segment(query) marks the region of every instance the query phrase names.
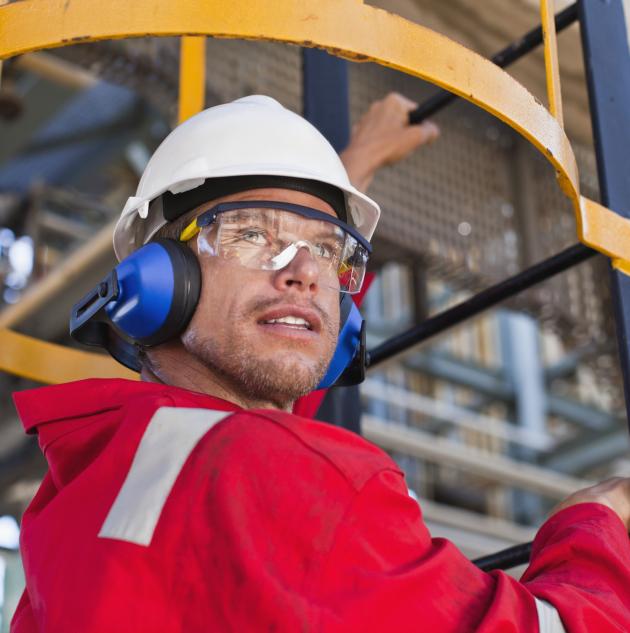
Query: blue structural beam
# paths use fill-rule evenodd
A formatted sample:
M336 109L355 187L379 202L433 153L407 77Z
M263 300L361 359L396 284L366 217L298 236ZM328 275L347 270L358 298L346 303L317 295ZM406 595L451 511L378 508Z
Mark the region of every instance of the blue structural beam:
M344 60L330 55L324 51L316 49L303 49L303 111L305 118L318 128L338 152L344 149L349 141L350 129L348 84L348 63Z
M630 54L628 42L628 16L624 15L623 0L580 0L579 10L584 56L597 161L601 202L620 215L630 218L630 127L629 121L630 105ZM630 419L630 277L613 269L611 275L621 366L623 373L627 412Z
M350 129L348 86L348 63L323 51L315 49L303 49L303 111L305 118L318 128L338 152L344 149L349 141ZM327 393L317 413L316 418L348 429L360 433L360 399L358 386L332 388Z

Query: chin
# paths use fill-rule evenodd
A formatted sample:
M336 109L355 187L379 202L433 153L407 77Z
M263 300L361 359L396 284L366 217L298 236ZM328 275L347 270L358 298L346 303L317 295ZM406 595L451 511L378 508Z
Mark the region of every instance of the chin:
M330 345L304 346L296 345L279 347L275 346L263 348L259 340L254 337L247 337L238 332L228 338L218 339L201 337L190 331L183 339L186 349L202 363L210 373L221 377L233 386L234 390L247 399L282 404L282 408L315 389L325 374L334 351L333 340Z
M289 353L282 355L278 355L269 359L259 360L253 373L258 374L264 373L263 381L277 386L281 390L292 394L292 399L302 396L316 388L324 375L327 367L327 363L318 362L310 358L304 358L302 354Z

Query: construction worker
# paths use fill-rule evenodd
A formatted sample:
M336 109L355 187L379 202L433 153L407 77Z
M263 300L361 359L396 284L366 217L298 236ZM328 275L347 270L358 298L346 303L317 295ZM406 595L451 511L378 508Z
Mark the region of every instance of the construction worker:
M264 631L590 632L630 631L630 481L617 479L577 493L565 501L537 533L530 565L520 583L502 572L482 573L445 539L431 539L397 465L383 452L351 432L290 414L293 401L318 386L328 386L348 371L360 353L360 328L346 299L359 292L380 210L374 201L353 186L333 149L312 126L268 97L253 96L203 111L174 130L154 153L115 230L114 245L121 264L73 312L73 329L86 341L102 345L123 363L141 370L144 382L94 379L16 394L16 405L27 432L36 433L51 468L23 518L22 545L27 587L13 621L13 633ZM435 135L431 130L409 132L404 116L392 115L380 137L364 119L345 157L357 180L366 185L375 170ZM396 96L367 113L378 119L386 109L405 112L414 106Z

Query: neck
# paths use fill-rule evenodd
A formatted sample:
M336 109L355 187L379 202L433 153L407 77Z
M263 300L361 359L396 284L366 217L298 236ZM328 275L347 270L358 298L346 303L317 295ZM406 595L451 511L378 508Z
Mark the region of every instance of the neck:
M143 364L140 376L143 381L160 383L201 393L228 401L245 409L276 409L291 411L294 402L279 403L272 400L256 399L242 393L238 386L233 384L223 376L217 374L186 351L180 343L166 343L146 353L146 360Z

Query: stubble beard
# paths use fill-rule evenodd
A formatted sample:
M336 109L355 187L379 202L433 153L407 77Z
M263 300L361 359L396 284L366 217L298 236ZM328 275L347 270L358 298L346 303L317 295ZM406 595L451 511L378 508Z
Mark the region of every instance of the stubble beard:
M318 310L322 319L322 329L321 336L327 341L326 350L315 360L301 361L300 345L296 345L296 356L290 357L291 348L287 345L286 353L261 357L256 352L255 347L250 340L235 328L231 336L218 340L210 336L200 336L197 330L189 328L182 337L182 341L188 352L194 356L206 367L224 382L227 382L244 401L255 402L269 402L281 409L288 409L296 399L309 393L317 386L326 373L335 348L338 331L338 327L333 326L323 311ZM233 319L233 323L244 322Z

